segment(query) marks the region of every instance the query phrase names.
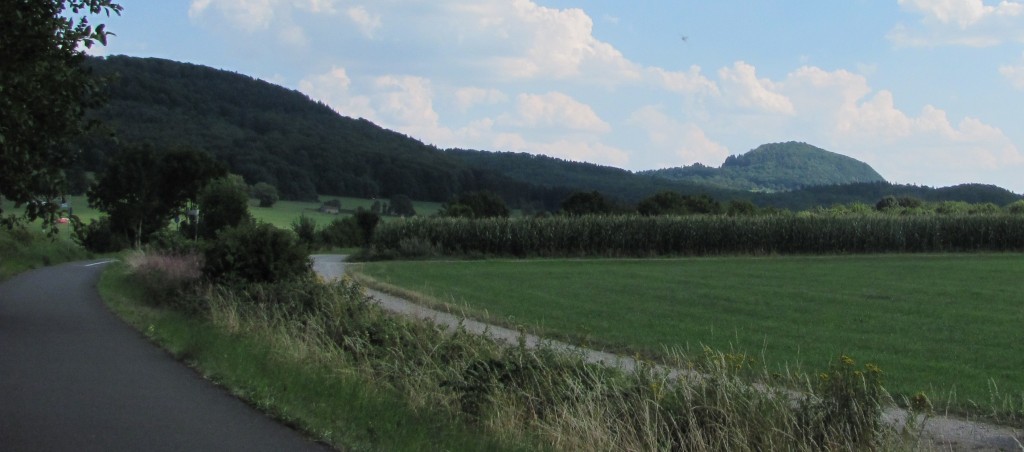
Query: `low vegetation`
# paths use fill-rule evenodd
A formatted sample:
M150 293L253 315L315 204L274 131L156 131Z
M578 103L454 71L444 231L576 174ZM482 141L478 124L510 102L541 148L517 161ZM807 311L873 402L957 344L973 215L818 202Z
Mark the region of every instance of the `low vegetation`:
M1016 251L1024 250L1024 216L1008 214L973 215L878 215L825 215L711 216L613 216L467 219L463 218L415 218L385 223L378 228L373 244L376 257L420 257L434 255L541 257L581 256L614 257L806 254L846 254L869 253Z
M30 225L23 225L10 228L0 226L0 280L4 280L13 275L31 269L86 258L88 254L80 247L69 240L68 227L63 226L56 230L57 235L50 235Z
M676 362L698 373L675 374L646 364L633 374L584 362L580 357L544 348L505 345L459 330L450 334L433 325L392 316L369 302L358 285L346 279L332 284L260 283L213 287L183 276L180 267L195 266L192 260L140 254L129 261L133 270L123 278L165 290L176 287L179 297L194 300L194 317L186 318L171 309L118 299L122 310L140 312L135 323L219 381L236 386L235 391L308 432L341 447L398 450L442 449L667 450L806 450L910 447L912 435L903 436L880 423L881 409L889 401L881 385L882 369L843 356L822 372L772 374L743 356L703 349ZM104 285L122 284L113 272ZM774 384L760 388L750 385L758 379ZM798 388L800 396L781 388Z
M358 275L423 295L426 301L481 319L596 348L669 360L679 350L691 353L704 345L753 357L774 371L819 368L835 355L845 353L873 361L886 370L886 388L899 398L925 392L941 410L988 417L1014 424L1024 423L1024 358L1006 350L1024 339L1021 330L1023 297L1018 276L1024 271L1024 255L994 254L902 255L653 259L492 260L482 261L380 262L361 264L353 269Z

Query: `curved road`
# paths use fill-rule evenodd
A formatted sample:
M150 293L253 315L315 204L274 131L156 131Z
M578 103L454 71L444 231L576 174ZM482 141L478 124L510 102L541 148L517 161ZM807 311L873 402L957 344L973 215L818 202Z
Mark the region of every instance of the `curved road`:
M301 434L270 419L183 366L108 311L99 298L95 286L103 266L102 261L74 263L27 272L0 284L0 450L9 451L164 451L276 451L329 450L305 438Z

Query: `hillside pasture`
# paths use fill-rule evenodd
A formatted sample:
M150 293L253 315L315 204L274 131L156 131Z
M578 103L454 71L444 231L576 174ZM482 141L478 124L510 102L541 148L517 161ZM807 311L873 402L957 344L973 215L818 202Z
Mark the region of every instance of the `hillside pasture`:
M880 365L885 372L886 387L895 395L911 395L924 390L938 405L966 411L1020 416L1024 409L1024 355L1014 351L1024 340L1024 288L1024 254L1008 253L792 257L738 257L625 260L522 260L383 262L360 264L356 271L375 280L419 293L467 312L472 316L515 326L581 344L658 357L677 351L700 354L702 345L757 357L776 370L819 368L840 353Z

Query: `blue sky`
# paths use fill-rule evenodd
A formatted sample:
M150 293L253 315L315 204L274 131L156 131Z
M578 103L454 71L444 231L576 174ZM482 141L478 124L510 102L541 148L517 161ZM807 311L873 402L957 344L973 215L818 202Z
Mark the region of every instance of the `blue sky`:
M331 106L343 115L365 118L436 146L537 153L637 170L701 163L718 167L728 155L742 153L767 142L802 141L867 162L891 182L938 186L972 182L994 184L1024 194L1024 127L1020 126L1024 97L1024 2L968 0L707 1L531 0L164 0L125 3L123 16L104 20L117 36L96 53L166 58L226 69L296 89Z

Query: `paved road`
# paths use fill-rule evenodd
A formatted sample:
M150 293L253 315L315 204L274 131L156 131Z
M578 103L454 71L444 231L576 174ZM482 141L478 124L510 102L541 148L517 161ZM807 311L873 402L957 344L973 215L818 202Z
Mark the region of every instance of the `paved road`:
M81 262L35 270L0 284L0 450L7 451L261 451L328 450L302 437L299 433L271 420L183 366L105 309L94 287L103 265Z

